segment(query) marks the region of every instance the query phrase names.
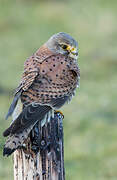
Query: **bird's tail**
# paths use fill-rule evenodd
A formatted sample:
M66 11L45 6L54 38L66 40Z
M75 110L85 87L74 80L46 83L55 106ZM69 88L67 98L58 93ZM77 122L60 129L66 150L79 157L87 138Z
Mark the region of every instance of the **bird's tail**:
M6 142L5 147L4 145L3 155L9 155L17 149L24 141L28 136L28 135L38 120L39 121L43 121L43 120L47 114L51 111L51 107L46 105L40 105L31 104L27 106L26 106L19 115L13 122L8 129L7 129L3 132L3 136L9 136L7 141Z
M23 133L16 134L12 135L10 135L6 141L5 146L4 144L3 155L4 157L5 155L8 156L12 154L15 150L23 146L24 141L27 139L29 134L31 130L31 128L27 128L29 129L23 131Z

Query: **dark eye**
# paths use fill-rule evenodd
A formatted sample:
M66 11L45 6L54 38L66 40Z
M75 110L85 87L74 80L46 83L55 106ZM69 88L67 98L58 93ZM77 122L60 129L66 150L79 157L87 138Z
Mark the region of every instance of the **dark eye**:
M64 50L67 49L67 45L63 44L61 46Z

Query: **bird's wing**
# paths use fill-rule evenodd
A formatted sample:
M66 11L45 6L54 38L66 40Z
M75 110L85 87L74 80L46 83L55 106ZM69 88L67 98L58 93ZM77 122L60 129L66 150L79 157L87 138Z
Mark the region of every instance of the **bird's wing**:
M35 61L34 57L31 56L29 59L27 59L24 65L24 71L23 75L21 79L21 81L18 87L15 92L13 101L12 102L10 107L6 116L6 120L9 116L11 116L14 110L21 95L22 91L26 91L32 84L36 77L39 73L39 67L38 69L36 65L37 61Z
M31 85L35 82L36 77L40 74L40 63L41 65L43 61L50 56L51 56L51 53L48 53L45 57L42 52L37 51L37 53L36 53L25 61L24 66L24 72L22 76L20 84L16 90L15 93L13 101L10 107L6 116L6 120L10 115L12 115L13 112L21 95L22 95L22 92L27 91ZM28 112L29 110L29 115L31 112L31 116L30 116L32 119L32 114L36 113L36 110L38 109L37 114L38 116L42 110L43 112L45 108L43 105L38 107L38 108L33 108L32 104L31 106L28 106L25 108L24 109L18 117L12 124L8 129L10 129L10 131L8 130L10 133L15 132L16 132L16 128L18 130L19 125L18 125L19 123L21 127L19 128L23 129L23 126L25 129L25 126L23 125L29 126L30 123L30 126L33 122L33 120L30 121L30 118L26 118L24 117ZM22 118L24 123L22 125ZM51 109L50 107L46 109L50 109ZM46 49L42 48L45 50L48 50ZM46 110L45 109L45 114L46 112ZM35 116L34 117L35 119ZM11 130L12 129L14 130Z

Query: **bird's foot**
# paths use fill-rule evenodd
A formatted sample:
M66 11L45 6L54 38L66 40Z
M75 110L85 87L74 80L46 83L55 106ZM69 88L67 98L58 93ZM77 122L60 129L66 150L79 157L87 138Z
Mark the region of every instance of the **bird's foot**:
M64 118L64 115L61 111L55 110L55 113L61 113L59 114L63 117L61 118Z

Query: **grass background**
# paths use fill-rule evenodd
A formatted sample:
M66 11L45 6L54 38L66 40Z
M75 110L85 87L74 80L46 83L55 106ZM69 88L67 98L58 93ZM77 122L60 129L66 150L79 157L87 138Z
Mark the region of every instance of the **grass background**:
M65 116L64 123L65 164L66 172L66 180L116 180L117 178L117 0L73 0L58 0L60 1L44 0L41 1L37 0L0 0L0 180L13 180L13 166L12 157L6 158L2 157L2 148L5 140L2 136L3 130L9 125L10 121L5 121L4 118L12 99L12 92L17 86L23 70L23 64L26 58L30 56L39 47L54 33L61 31L67 32L77 39L79 43L79 61L81 72L80 88L77 93L71 104L62 108Z

